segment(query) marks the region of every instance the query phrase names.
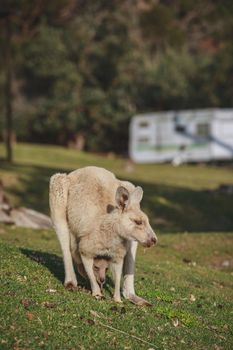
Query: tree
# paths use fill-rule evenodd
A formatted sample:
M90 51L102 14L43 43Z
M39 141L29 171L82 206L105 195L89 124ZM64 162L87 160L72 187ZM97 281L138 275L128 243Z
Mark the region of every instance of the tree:
M12 52L15 45L16 51L20 50L20 46L24 42L26 42L32 38L37 31L38 24L42 15L46 15L58 25L70 20L74 14L74 12L79 4L79 1L70 0L70 1L61 0L58 2L53 2L48 6L46 0L39 0L34 7L29 0L19 1L13 0L3 0L1 4L0 15L1 25L5 30L5 40L0 44L3 48L4 56L3 62L6 70L5 87L5 131L6 153L6 158L10 163L12 160L12 139L13 129L12 102L13 98L12 93L13 63L13 57Z
M80 139L82 146L91 151L112 151L126 153L128 138L128 127L131 116L137 113L156 110L210 107L231 107L233 91L232 76L233 62L232 58L233 50L231 34L233 25L233 7L231 1L212 1L172 0L155 1L133 0L92 1L88 0L52 0L48 3L43 0L38 1L34 4L28 0L19 1L11 0L12 7L19 12L21 16L12 18L12 47L14 54L13 84L14 90L14 120L19 140L67 145ZM3 73L0 69L0 84Z

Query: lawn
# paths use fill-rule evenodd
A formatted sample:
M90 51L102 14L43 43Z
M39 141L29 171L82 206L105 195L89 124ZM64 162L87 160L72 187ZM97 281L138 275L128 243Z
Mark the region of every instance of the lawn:
M124 159L81 153L57 147L44 147L36 145L17 145L14 151L15 161L13 165L1 162L0 175L8 194L15 205L23 205L48 213L48 178L56 171L67 171L90 164L105 167L113 171L120 177L131 181L142 186L144 190L143 208L148 214L159 238L159 246L148 249L139 248L136 267L136 289L138 294L151 302L153 306L140 308L124 300L120 305L113 302L111 297L113 289L110 275L105 288L105 300L97 301L90 295L87 283L79 278L79 289L74 292L66 291L62 284L64 275L60 249L53 231L23 229L10 226L0 226L1 282L0 299L1 331L0 349L172 349L233 349L233 343L233 213L232 196L214 190L222 183L233 183L232 167L199 166L189 165L174 168L169 165L136 165L132 172L127 172ZM0 145L0 158L4 154Z

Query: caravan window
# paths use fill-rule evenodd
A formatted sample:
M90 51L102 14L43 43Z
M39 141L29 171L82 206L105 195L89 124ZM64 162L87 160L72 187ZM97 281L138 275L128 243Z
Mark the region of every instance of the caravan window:
M176 133L177 132L184 133L186 132L186 129L184 125L176 125L175 128Z
M196 132L197 136L202 137L206 137L210 136L210 127L209 123L199 123L198 125L197 123L197 128Z
M139 123L139 127L142 128L147 128L149 125L148 121L142 121Z
M186 127L182 124L180 120L180 116L176 114L174 117L174 125L175 131L181 133L185 133L186 131Z
M138 143L141 145L144 145L149 143L150 141L148 137L141 137L138 139Z

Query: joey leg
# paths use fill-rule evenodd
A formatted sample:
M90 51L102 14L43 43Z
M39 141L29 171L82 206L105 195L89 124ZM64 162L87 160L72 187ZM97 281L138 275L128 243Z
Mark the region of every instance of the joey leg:
M89 279L91 285L92 295L96 297L96 298L101 297L103 296L101 292L100 288L96 280L96 278L93 271L93 258L88 258L85 256L81 254L81 257L84 267Z
M121 302L120 287L121 278L123 265L123 258L121 261L116 263L112 263L112 267L114 280L115 284L114 299L117 302Z

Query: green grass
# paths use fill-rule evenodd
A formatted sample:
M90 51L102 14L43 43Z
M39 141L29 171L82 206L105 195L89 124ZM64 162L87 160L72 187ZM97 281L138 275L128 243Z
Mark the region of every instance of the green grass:
M63 266L59 247L54 233L50 231L37 231L2 226L0 232L2 242L0 246L1 262L1 313L2 317L1 328L1 349L36 349L40 348L55 349L176 349L216 349L232 349L232 290L233 286L232 269L224 269L220 262L232 257L233 236L229 234L190 234L164 235L160 238L161 244L155 249L139 250L136 274L136 289L138 294L148 299L154 306L140 309L126 301L120 306L111 301L112 285L108 280L105 291L106 300L98 301L92 298L83 280L78 281L83 288L73 293L65 290L62 284L63 278ZM154 345L146 344L131 336L135 336ZM182 261L188 258L192 263L188 264ZM125 331L127 335L122 334L118 331ZM51 294L49 290L56 291ZM115 328L110 330L107 326ZM195 300L191 299L192 294ZM214 248L210 248L214 243Z
M103 166L115 172L118 176L143 186L145 193L142 206L149 215L154 228L158 230L159 242L158 246L150 249L139 248L136 267L136 289L138 294L151 302L153 306L141 308L125 301L120 306L112 301L112 282L109 276L105 289L106 300L97 301L90 295L87 283L81 279L79 281L80 289L74 292L67 291L63 286L64 272L59 245L53 231L24 229L0 225L1 286L0 293L0 349L167 349L233 349L233 300L232 296L233 284L233 215L232 196L206 191L214 189L222 183L233 183L232 168L218 168L211 166L183 166L175 169L168 165L137 165L132 173L127 173L124 166L125 160L80 153L57 147L45 147L34 145L17 145L14 151L15 161L13 165L2 162L0 168L0 177L4 182L7 193L16 205L22 205L48 212L48 178L56 171L69 171L78 167L89 165ZM0 146L0 157L4 154Z
M161 165L136 165L133 172L128 173L125 169L126 160L110 158L91 154L80 153L60 147L19 144L14 148L14 157L15 161L13 165L2 162L0 169L0 174L7 191L15 205L28 206L48 214L48 187L49 177L56 172L68 172L79 167L90 165L102 166L114 172L120 177L143 187L144 191L143 207L150 217L153 226L160 232L206 232L233 231L233 215L232 196L212 191L217 188L221 183L233 183L233 167L218 168L214 166L198 165L200 166L187 165L175 168L169 164ZM0 157L4 155L4 148L0 144Z

